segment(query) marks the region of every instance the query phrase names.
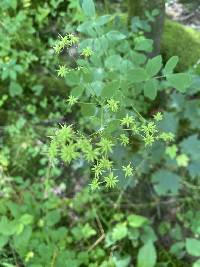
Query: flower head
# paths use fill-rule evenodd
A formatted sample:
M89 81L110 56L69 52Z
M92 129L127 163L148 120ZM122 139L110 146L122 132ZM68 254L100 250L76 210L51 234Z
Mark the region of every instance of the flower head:
M70 106L72 106L78 102L78 98L77 98L72 95L71 94L67 100L67 102L68 102Z
M57 69L58 75L58 76L62 77L66 77L64 76L70 72L70 70L67 66L66 68L66 65L62 65L62 67L60 64L58 71Z
M107 100L107 101L109 109L113 112L117 112L117 111L119 107L118 108L119 101L117 101L113 99L111 99Z
M86 57L86 58L91 56L92 54L93 56L93 52L91 48L89 47L87 47L83 49L81 53L82 56Z
M125 116L121 121L121 125L123 126L130 127L134 122L134 118L133 117L128 115L129 114L126 114L126 118Z
M122 166L122 168L125 174L125 177L129 177L133 175L133 168L130 163L126 166Z
M109 172L111 173L109 175L105 177L106 187L110 188L114 188L118 182L117 176L114 176L113 172Z
M92 191L94 191L98 189L99 189L100 185L100 182L98 178L94 178L92 181L92 183L90 185Z

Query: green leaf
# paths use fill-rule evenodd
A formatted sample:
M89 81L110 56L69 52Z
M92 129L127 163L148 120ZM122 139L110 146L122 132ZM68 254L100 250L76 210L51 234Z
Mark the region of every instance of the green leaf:
M99 17L98 17L95 22L96 25L101 26L109 22L112 18L112 16L110 15L104 15Z
M166 76L166 78L167 80L170 85L171 86L175 88L179 91L181 92L185 92L188 87L192 84L191 76L189 74L185 73L179 73L175 74L170 74Z
M150 99L153 100L156 98L157 94L157 92L159 84L157 80L155 79L151 79L147 81L144 86L144 95Z
M170 253L171 253L178 256L182 254L185 249L185 243L186 242L181 241L174 243L170 248Z
M116 93L119 88L119 82L117 81L113 81L108 83L104 86L104 87L101 93L101 96L104 98L111 98L115 93L116 95Z
M156 16L160 14L160 13L159 9L153 9L152 14L152 16Z
M12 95L12 97L21 95L23 91L23 89L20 84L19 84L15 82L11 82L9 88L9 93L11 97Z
M184 139L183 140L180 144L181 150L181 152L188 155L195 161L200 161L200 152L199 154L200 148L200 139L199 139L197 134L193 135L192 135Z
M162 131L167 132L171 132L175 134L177 133L179 120L178 121L177 113L173 112L165 112L163 115L163 119L159 124L159 129ZM173 120L173 124L172 122Z
M125 35L122 33L118 31L111 31L107 33L106 36L109 40L114 41L119 41L125 39L126 39L126 35Z
M81 231L83 235L84 240L85 239L88 239L92 236L96 235L96 230L91 227L89 223L87 223L82 227Z
M200 104L200 99L194 99L190 100L185 98L186 100L183 110L184 110L184 118L188 119L190 122L190 128L195 129L196 129L200 130L200 126L199 122L200 118L200 108L199 110ZM200 88L200 83L199 85L198 84L196 88ZM193 93L189 95L194 95Z
M113 55L108 57L107 57L105 61L105 64L106 68L113 69L120 69L121 67L121 65L122 59L120 55Z
M200 259L198 260L194 263L192 267L200 267Z
M187 238L186 241L186 249L187 253L193 256L198 257L200 256L200 241L196 239L191 238Z
M24 224L20 223L16 223L15 228L15 234L18 235L22 233L24 229Z
M92 95L95 93L96 96L100 96L103 88L103 82L99 81L95 81L91 83L90 83L89 87L87 89L90 93Z
M5 236L1 235L0 238L0 249L4 247L7 243L9 239L8 236Z
M5 262L0 264L2 264L2 267L16 267L16 264L15 266L11 264Z
M48 212L45 218L45 220L48 226L53 226L59 222L61 218L60 211L58 210L53 210L49 212Z
M82 86L76 86L78 87L74 87L71 92L71 95L75 97L79 97L82 96L82 95L84 91L84 87Z
M133 69L128 72L128 78L127 76L128 80L129 80L134 83L138 83L141 82L146 81L149 77L145 69L143 68L138 67L138 68Z
M94 116L95 112L96 112L96 108L95 104L84 103L82 104L81 105L81 111L83 116L88 116L86 117Z
M192 161L192 163L190 163L187 169L188 169L189 173L192 178L197 178L199 175L200 171L200 167L199 160L195 160L197 161Z
M179 57L178 56L174 56L170 58L167 62L164 69L163 70L164 75L171 74L176 66L179 60Z
M128 232L127 226L125 224L121 223L117 224L114 228L112 233L112 237L113 241L117 241L122 239L127 236Z
M154 184L155 191L160 195L165 195L170 194L174 195L178 193L178 191L181 187L181 182L180 184L181 177L174 173L166 170L164 169L160 169L152 175L152 181Z
M95 16L95 6L93 0L83 0L82 4L82 8L84 12L85 15L89 17L91 17Z
M14 235L13 239L14 243L13 241L14 249L15 247L16 251L18 251L26 253L27 251L28 244L31 237L32 231L31 227L29 226L28 226L24 229L23 233L22 231L19 235Z
M81 24L77 27L77 31L80 32L84 33L90 36L96 36L96 32L94 30L90 21L87 21ZM81 42L80 41L79 47L80 49L84 49L83 48L88 46L91 47L91 44L93 40L91 39L86 39Z
M11 2L11 5L13 9L16 9L17 7L17 0L13 0L8 2Z
M25 214L21 216L19 221L24 225L27 225L32 223L33 221L33 216L29 214Z
M162 66L162 57L159 55L153 58L148 60L146 67L146 70L148 74L152 77L156 75L160 70Z
M156 251L154 246L152 242L150 241L149 241L141 248L140 249L137 258L137 267L154 267L156 263L157 256L156 255Z
M144 217L139 215L131 214L133 215L129 215L127 219L130 226L134 228L138 228L141 227L148 222L147 218Z
M121 256L115 254L113 257L113 260L116 267L126 267L130 266L131 258L129 255L123 257L119 257Z
M0 234L7 236L13 235L16 231L16 223L15 225L14 221L10 221L6 218L8 217L2 216L0 222Z
M153 47L153 41L149 39L139 38L139 40L138 38L135 46L135 50L149 52L151 52Z
M133 50L134 51L130 51L131 57L133 60L135 66L139 66L145 63L147 58L144 54L137 52Z

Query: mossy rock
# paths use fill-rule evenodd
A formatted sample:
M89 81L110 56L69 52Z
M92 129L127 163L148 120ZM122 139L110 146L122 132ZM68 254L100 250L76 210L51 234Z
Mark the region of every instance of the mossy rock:
M177 71L183 71L187 70L194 65L195 65L200 58L200 32L197 31L188 27L184 26L181 24L170 20L166 20L165 25L161 46L161 52L165 61L166 61L171 57L175 55L179 56L179 62L177 66ZM200 73L200 65L198 68L198 73Z

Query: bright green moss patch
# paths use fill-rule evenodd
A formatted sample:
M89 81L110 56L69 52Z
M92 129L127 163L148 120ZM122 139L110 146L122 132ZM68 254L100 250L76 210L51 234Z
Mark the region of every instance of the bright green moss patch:
M162 40L161 49L162 54L165 60L169 59L170 57L175 55L179 56L179 63L177 66L177 71L182 71L186 70L194 65L200 58L200 32L199 32L188 27L184 26L179 23L168 20L166 20L165 25L165 27Z

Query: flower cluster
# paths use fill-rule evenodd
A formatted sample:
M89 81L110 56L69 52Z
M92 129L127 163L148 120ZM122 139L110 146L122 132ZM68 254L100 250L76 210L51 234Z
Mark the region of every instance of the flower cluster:
M79 38L75 35L71 33L68 34L67 33L64 37L60 35L59 34L59 39L53 47L54 51L58 54L62 52L64 48L68 48L72 46L77 44L79 42Z
M95 59L91 57L91 62L87 59L94 54L92 50L88 45L80 51L81 60L77 61L77 66L73 71L80 70L80 81L86 81L86 86L83 85L84 93L80 96L76 97L72 94L68 97L67 102L70 108L76 104L81 106L81 111L86 112L86 121L90 113L96 115L92 121L95 123L94 131L90 136L73 129L72 125L62 125L51 138L49 149L49 158L53 160L58 158L68 165L73 161L80 160L87 163L90 167L93 175L93 179L90 185L92 190L98 189L103 185L107 188L112 188L117 185L119 179L117 175L118 171L122 171L125 178L133 176L137 166L133 167L131 163L126 164L120 168L113 159L113 155L116 147L123 147L123 149L129 148L131 143L135 138L140 142L144 149L151 146L158 140L169 142L173 141L174 134L160 131L158 126L163 117L161 112L156 113L151 120L147 120L137 111L135 107L130 108L125 101L126 97L120 88L120 97L111 85L111 92L107 92L105 89L106 82L111 83L105 79L105 81L98 82L90 82L91 78L99 72L95 68L95 74L90 75L90 70L89 65ZM74 45L78 45L78 37L73 34L68 34L63 37L61 35L59 40L54 47L55 52L59 54L64 48L69 48ZM64 65L57 68L58 76L64 77L73 70ZM182 157L179 160L179 164L187 164L186 159ZM115 129L110 135L109 128L112 123ZM85 103L86 98L88 100L92 103ZM104 88L101 90L101 84L104 84ZM81 64L86 62L88 64Z
M160 132L156 124L158 118L154 116L153 121L147 121L145 120L141 122L131 115L126 114L126 116L120 120L121 124L118 137L113 140L104 134L104 130L98 132L90 138L79 132L76 132L71 125L68 126L64 125L59 128L51 138L49 149L49 156L51 160L59 158L64 162L68 164L75 160L82 160L91 166L91 171L94 175L91 185L92 190L98 189L101 185L105 185L106 188L112 188L116 186L118 182L118 176L115 174L118 167L115 162L112 161L112 155L114 152L115 147L120 145L124 147L129 145L130 139L137 135L144 142L144 146L150 146L157 140L162 140L166 142L172 141L174 137L172 133ZM130 164L121 167L125 177L133 177L135 168ZM78 100L72 98L71 100L72 104Z

